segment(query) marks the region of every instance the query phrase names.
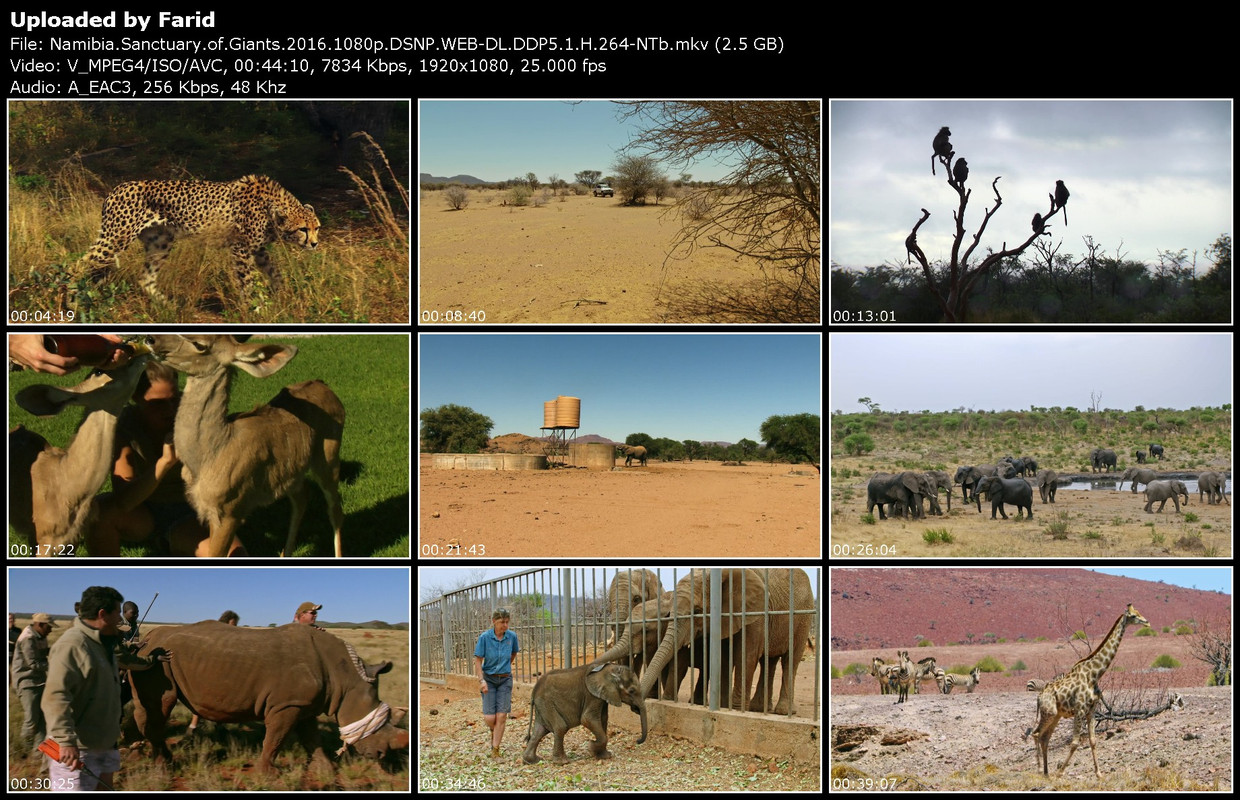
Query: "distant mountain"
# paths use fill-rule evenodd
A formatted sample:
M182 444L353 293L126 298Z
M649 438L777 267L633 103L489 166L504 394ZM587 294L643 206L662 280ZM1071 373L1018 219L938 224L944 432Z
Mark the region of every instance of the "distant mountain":
M454 183L467 185L474 184L487 184L488 182L470 175L457 175L449 178L433 176L427 173L420 173L419 180L419 184L428 183Z

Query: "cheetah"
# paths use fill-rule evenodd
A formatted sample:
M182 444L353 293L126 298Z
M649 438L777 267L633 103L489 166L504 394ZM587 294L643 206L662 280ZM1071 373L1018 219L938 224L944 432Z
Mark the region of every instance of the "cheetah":
M226 231L243 289L248 295L256 267L266 275L274 292L282 285L279 273L271 264L265 246L281 238L311 250L317 248L320 223L311 205L303 204L275 180L262 175L248 175L236 180L223 182L168 180L131 181L119 185L109 193L103 204L102 221L98 239L82 259L88 274L95 280L102 279L124 249L137 238L145 247L146 260L140 286L153 298L167 303L167 298L157 287L158 272L176 235L219 229Z

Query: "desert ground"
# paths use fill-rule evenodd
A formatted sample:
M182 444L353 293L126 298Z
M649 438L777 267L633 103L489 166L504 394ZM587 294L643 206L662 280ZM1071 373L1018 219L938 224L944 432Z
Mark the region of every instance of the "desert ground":
M470 204L460 211L449 208L440 191L422 191L419 206L419 262L420 318L421 322L553 323L654 323L699 321L679 314L672 296L706 282L740 286L760 276L756 265L720 248L699 249L685 260L666 260L679 224L669 199L658 205L625 207L615 198L584 196L551 197L543 206L501 205L508 193L497 190L469 190ZM459 320L444 319L446 311L469 314L484 312L485 320L469 316Z
M867 674L832 679L829 688L832 778L851 782L852 788L890 788L954 790L1110 789L1207 789L1231 791L1232 687L1205 687L1208 668L1187 654L1191 637L1129 637L1124 638L1115 662L1101 681L1105 700L1115 709L1150 709L1164 705L1171 690L1181 695L1185 706L1142 719L1098 723L1097 754L1103 780L1094 778L1088 742L1078 748L1063 778L1054 775L1067 753L1073 721L1061 720L1050 741L1051 777L1046 779L1036 767L1033 739L1023 740L1023 732L1037 723L1036 694L1024 690L1029 678L1048 679L1071 667L1078 655L1059 642L1012 642L993 645L917 648L913 660L933 654L943 668L974 664L988 655L1007 668L1021 660L1029 669L1002 673L983 673L973 695L954 688L952 695L941 695L930 680L904 704L895 704L896 695L879 695L876 679ZM868 663L876 655L893 661L893 649L831 652L832 667L841 671L851 664ZM1184 665L1174 669L1149 668L1154 659L1166 653Z
M1144 493L1132 494L1126 483L1122 491L1096 488L1092 491L1059 489L1054 504L1043 504L1035 487L1032 519L1016 519L1014 506L1004 504L1009 520L991 519L991 505L983 499L981 515L975 505L964 506L958 486L953 488L952 510L946 511L946 496L940 495L945 516L913 520L878 519L878 507L874 507L875 524L866 524L861 517L866 514L868 477L851 476L831 488L830 546L856 554L902 557L985 557L1089 558L1146 557L1229 558L1232 554L1231 505L1207 505L1190 492L1190 504L1177 513L1169 500L1162 512L1146 514ZM946 529L955 541L929 544L923 539L923 531ZM1048 526L1066 520L1066 539L1053 538Z
M738 467L726 467L717 462L649 462L648 466L606 471L567 469L533 471L434 470L430 455L422 454L419 466L419 536L421 557L621 557L690 558L699 556L785 558L819 558L821 554L821 478L810 465L748 463Z
M661 733L653 726L646 741L638 746L639 718L626 707L609 709L608 749L615 757L599 761L589 757L588 744L594 736L580 726L567 731L564 747L571 763L560 766L549 761L554 739L549 734L538 749L543 762L529 766L521 760L529 725L530 687L516 687L498 760L487 757L490 732L482 718L479 694L423 683L420 692L418 734L419 777L433 786L467 781L502 790L553 791L779 791L820 793L820 765L734 753ZM810 704L798 705L798 716L810 714ZM798 674L798 697L803 682Z

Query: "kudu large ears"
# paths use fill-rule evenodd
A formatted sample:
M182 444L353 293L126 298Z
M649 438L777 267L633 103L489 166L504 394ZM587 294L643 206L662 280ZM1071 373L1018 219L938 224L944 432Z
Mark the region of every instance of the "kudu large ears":
M141 357L110 373L96 372L77 385L67 387L39 384L25 387L16 394L15 400L23 410L40 417L54 417L71 404L88 407L99 407L127 401L117 397L117 393L127 394L132 392L138 377L145 368L148 357Z
M291 345L282 345L269 344L250 347L238 347L231 364L256 377L265 377L278 371L296 356L298 351L296 347Z

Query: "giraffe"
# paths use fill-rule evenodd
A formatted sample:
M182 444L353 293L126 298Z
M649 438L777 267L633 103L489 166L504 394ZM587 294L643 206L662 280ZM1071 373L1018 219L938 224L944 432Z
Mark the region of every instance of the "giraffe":
M1129 603L1098 648L1075 664L1065 675L1048 683L1039 694L1037 704L1039 717L1036 729L1026 729L1024 739L1033 733L1044 775L1048 775L1048 749L1050 737L1061 718L1074 718L1075 728L1067 756L1058 771L1061 775L1070 761L1083 735L1087 730L1096 777L1101 778L1096 756L1094 709L1102 698L1098 682L1114 659L1126 626L1133 623L1148 626L1149 622Z

